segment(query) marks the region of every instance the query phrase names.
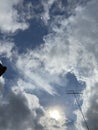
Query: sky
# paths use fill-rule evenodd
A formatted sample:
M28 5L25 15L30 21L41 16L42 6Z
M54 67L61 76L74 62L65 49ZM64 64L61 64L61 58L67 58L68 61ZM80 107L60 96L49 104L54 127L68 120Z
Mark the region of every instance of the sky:
M15 0L11 1L5 0L1 0L0 3L0 61L3 65L7 66L7 70L4 75L0 77L0 130L89 130L98 130L98 86L98 18L98 0ZM73 90L80 94L76 94L77 99L79 104L77 104L76 100L73 94L67 94L67 92L73 92L69 90ZM79 106L80 106L86 120L84 120L80 110L79 111Z

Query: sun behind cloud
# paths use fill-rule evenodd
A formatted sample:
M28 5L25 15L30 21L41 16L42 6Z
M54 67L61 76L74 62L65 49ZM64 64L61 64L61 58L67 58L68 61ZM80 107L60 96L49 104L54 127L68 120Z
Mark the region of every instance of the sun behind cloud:
M55 110L50 110L49 113L50 118L57 120L57 121L61 119L60 112L58 110L54 109Z

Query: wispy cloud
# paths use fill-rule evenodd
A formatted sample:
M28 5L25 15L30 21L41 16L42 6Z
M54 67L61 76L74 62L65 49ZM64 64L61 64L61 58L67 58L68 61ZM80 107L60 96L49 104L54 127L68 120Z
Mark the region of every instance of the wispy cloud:
M38 51L37 53L32 51L33 50L30 50L26 53L21 55L17 55L16 66L16 67L18 70L20 75L23 77L21 81L17 83L21 84L25 84L26 86L26 82L29 83L29 87L25 87L23 88L36 89L42 89L46 91L51 94L55 94L56 93L53 87L52 88L52 83L56 83L55 82L59 84L61 84L60 79L59 77L54 74L55 75L52 75L45 71L43 62L42 60L35 56L37 55L35 54L40 55Z

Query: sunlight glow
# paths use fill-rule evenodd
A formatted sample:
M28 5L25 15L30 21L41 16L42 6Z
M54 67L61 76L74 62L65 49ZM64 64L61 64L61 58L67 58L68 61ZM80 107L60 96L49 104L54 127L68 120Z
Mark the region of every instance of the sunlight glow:
M61 116L60 117L60 112L57 110L50 110L49 113L50 118L52 118L56 120L60 120Z

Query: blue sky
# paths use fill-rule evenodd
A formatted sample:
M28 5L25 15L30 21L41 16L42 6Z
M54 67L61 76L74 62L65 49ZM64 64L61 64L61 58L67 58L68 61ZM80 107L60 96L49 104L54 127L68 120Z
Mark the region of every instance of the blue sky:
M98 31L98 4L97 0L53 0L15 0L11 1L5 0L1 0L0 7L0 61L2 64L7 66L7 71L0 79L0 129L5 130L73 130L86 130L87 128L84 121L73 94L72 96L65 93L70 90L75 90L76 92L80 92L83 94L77 94L77 98L85 116L86 120L90 130L98 130L98 114L97 110L98 106L98 96L97 92L98 78L98 37L97 39Z

